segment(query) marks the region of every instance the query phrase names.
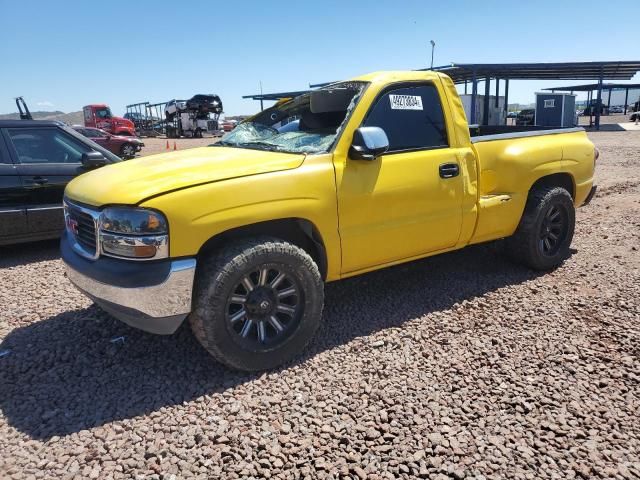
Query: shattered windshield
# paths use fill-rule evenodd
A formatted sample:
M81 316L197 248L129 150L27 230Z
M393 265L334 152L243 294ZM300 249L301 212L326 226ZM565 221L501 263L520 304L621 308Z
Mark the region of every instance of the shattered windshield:
M235 129L223 136L218 145L296 153L323 153L329 151L345 120L356 104L366 84L362 82L343 82L310 92L280 103L239 124Z

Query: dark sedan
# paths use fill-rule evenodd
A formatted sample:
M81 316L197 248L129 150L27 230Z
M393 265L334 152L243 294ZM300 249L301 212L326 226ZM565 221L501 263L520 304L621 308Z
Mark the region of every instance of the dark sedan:
M103 130L95 128L80 126L72 126L76 131L100 145L115 154L125 159L129 159L134 157L136 153L140 151L145 144L137 137L113 135Z
M68 127L58 122L25 120L0 120L0 245L55 238L60 235L64 227L63 196L66 185L75 177L87 171L104 165L121 161L117 156Z

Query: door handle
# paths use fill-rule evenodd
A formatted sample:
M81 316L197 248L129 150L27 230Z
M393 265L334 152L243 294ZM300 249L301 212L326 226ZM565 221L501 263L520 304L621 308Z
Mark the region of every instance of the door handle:
M48 183L48 179L44 177L38 176L33 176L35 177L28 178L26 179L28 183L29 183L36 187L42 186Z
M460 172L458 163L446 163L439 166L439 171L440 177L444 179L451 178L458 176Z

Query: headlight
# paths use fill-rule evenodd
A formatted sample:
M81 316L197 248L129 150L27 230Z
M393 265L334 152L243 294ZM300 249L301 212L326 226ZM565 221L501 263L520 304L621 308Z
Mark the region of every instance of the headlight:
M159 212L142 208L110 207L103 210L99 219L101 249L104 254L111 256L138 259L155 259L168 257L168 228L166 218Z

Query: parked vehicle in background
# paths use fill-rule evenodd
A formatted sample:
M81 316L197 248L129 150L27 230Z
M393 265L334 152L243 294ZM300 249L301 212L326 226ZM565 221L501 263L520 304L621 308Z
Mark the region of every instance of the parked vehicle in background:
M516 123L515 121L516 126L533 126L535 121L535 109L522 109L516 116Z
M612 114L620 114L624 112L624 108L621 106L611 106L609 109L609 113Z
M207 133L211 134L219 130L218 120L223 108L221 100L219 96L212 94L207 95L203 94L198 94L187 100L172 100L168 102L165 107L166 127L166 134L168 138L178 138L184 136L198 138L202 138L203 134Z
M244 121L214 145L133 160L82 176L68 185L65 195L66 215L70 223L90 219L79 233L68 228L60 245L69 279L105 310L134 327L160 334L172 334L188 315L195 337L218 361L241 370L263 370L282 364L304 349L321 324L326 282L504 237L509 256L535 270L548 270L560 265L569 253L575 225L575 208L589 202L595 191L593 180L597 152L582 128L546 129L500 126L475 126L472 134L453 80L442 73L419 71L373 73L315 90L279 103Z
M120 162L120 158L59 122L24 120L0 120L0 245L10 244L58 237L64 228L64 220L62 203L63 193L67 183L75 177L105 164Z
M228 132L234 129L238 123L237 121L233 120L226 120L222 122L221 122L220 126L221 128L224 132Z
M636 112L632 112L629 118L630 121L634 122L637 120L639 120L640 122L640 111Z
M134 123L130 120L121 117L113 116L109 107L104 104L91 104L83 107L84 121L84 126L101 129L115 135L123 135L134 136L136 135Z
M125 159L134 158L136 153L140 151L144 147L144 143L139 138L130 136L123 136L113 135L103 130L95 128L85 127L75 125L71 128L115 154Z
M507 113L507 118L516 118L519 112L517 111L511 111Z

